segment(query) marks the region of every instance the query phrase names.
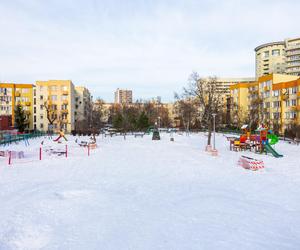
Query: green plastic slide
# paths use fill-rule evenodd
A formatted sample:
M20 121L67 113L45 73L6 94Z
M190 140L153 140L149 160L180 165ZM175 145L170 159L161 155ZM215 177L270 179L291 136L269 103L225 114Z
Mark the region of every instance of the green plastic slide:
M272 145L276 144L278 141L279 140L277 136L273 134L268 134L267 137L269 140L269 144Z
M264 146L264 147L267 153L271 153L275 158L283 157L284 156L280 154L273 149L271 145L267 144L265 145Z

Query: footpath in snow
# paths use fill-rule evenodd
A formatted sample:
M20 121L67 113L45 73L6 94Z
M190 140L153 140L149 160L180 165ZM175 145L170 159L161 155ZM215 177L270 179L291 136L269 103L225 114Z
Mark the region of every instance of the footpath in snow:
M143 249L231 249L299 249L300 243L300 163L299 158L300 146L292 145L282 142L276 145L276 150L285 156L279 159L268 155L259 155L249 152L229 152L229 143L223 135L219 134L216 139L219 156L213 157L204 151L207 138L204 134L195 134L190 136L176 135L175 142L170 142L168 134L162 134L162 141L152 141L150 136L139 137L127 136L126 140L121 137L98 137L97 142L99 147L87 154L87 150L78 146L75 142L76 137L68 136L68 143L54 144L50 140L42 138L31 140L28 148L21 143L11 146L9 150L23 150L27 158L20 160L14 160L9 167L6 159L0 158L0 250L17 249ZM244 155L264 160L265 170L251 171L236 166L240 155ZM39 162L39 146L44 139L44 147L54 145L63 150L68 144L68 156L50 156L43 152L43 159Z

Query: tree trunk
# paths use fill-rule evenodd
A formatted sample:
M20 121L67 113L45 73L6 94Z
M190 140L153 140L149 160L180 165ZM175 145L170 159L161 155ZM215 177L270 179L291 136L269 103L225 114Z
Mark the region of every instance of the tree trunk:
M212 125L210 121L208 123L208 138L207 145L211 145L211 141L212 131Z

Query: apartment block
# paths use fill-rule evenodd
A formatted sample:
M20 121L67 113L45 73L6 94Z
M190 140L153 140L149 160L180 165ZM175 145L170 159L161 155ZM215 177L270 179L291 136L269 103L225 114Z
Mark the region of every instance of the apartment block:
M255 48L256 58L256 79L262 76L272 74L284 74L300 76L300 38L295 38L293 39L285 39L284 41L274 42L263 44Z
M286 42L286 72L287 74L300 76L300 38L295 38L297 39L287 39Z
M55 132L62 130L69 133L74 129L75 113L75 89L74 85L71 80L51 80L47 81L36 81L34 92L34 121L33 119L34 129L45 131L52 130Z
M80 86L76 86L75 89L75 113L74 111L75 118L74 116L75 121L75 125L76 127L76 123L84 121L87 123L89 122L91 118L92 102L92 97L89 91L86 87Z
M236 108L243 112L246 117L249 116L250 112L256 112L260 122L269 125L271 129L278 125L281 133L286 129L290 128L294 124L300 124L300 79L298 76L278 74L271 74L258 78L257 82L251 82L244 84L238 83L230 87L231 91L232 109Z
M115 102L116 104L120 104L124 103L128 104L132 103L133 98L132 97L132 90L123 90L118 88L115 92Z
M26 116L26 130L33 130L33 110L32 106L33 96L33 84L27 84L5 83L0 83L0 116L6 116L2 119L11 119L11 124L14 128L15 114L15 110L18 104L22 106Z

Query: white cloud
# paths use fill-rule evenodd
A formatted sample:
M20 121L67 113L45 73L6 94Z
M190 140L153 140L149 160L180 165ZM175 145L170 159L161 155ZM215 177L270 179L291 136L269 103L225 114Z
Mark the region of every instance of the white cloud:
M254 47L262 43L297 36L299 19L297 11L300 7L300 3L295 1L205 1L77 1L12 1L0 5L2 15L0 23L2 34L0 45L1 60L0 65L0 81L32 82L38 79L72 79L75 83L90 86L94 96L101 96L108 100L112 100L114 88L119 87L132 88L137 98L161 95L166 99L172 99L173 92L185 84L190 72L195 69L202 75L235 76L254 76Z

